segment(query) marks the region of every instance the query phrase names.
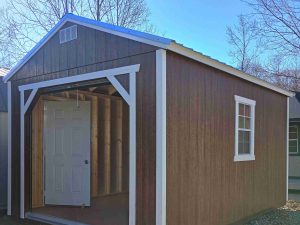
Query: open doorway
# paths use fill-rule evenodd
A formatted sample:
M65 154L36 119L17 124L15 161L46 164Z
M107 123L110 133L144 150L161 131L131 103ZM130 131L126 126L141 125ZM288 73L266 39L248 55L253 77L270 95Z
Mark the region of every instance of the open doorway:
M128 196L129 188L129 107L116 90L111 84L102 85L81 87L52 92L48 92L41 94L32 111L31 119L32 123L31 129L32 133L31 142L32 151L31 156L31 200L32 216L46 219L50 217L62 220L67 224L71 220L79 223L103 225L110 224L128 224L129 210Z

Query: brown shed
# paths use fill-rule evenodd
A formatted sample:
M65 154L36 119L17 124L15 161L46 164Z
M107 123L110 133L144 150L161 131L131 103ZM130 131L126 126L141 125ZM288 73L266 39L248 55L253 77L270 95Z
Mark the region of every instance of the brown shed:
M9 94L8 215L56 224L139 225L212 225L233 223L264 210L285 205L287 190L287 138L288 98L292 93L244 73L176 43L169 39L99 22L68 13L4 78L8 85Z

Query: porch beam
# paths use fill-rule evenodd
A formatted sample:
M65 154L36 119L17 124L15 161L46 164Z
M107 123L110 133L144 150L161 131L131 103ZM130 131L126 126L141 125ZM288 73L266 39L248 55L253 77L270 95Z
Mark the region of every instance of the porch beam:
M98 79L116 75L135 73L139 71L140 65L141 64L136 64L134 65L133 65L121 67L105 70L88 73L62 78L61 78L45 81L19 86L19 90L21 91L33 89L38 88L43 88L52 86L56 86L60 85L73 83L90 80Z

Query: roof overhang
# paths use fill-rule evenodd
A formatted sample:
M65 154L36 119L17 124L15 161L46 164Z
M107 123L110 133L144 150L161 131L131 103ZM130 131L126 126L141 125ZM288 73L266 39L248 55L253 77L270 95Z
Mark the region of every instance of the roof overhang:
M9 81L14 74L46 43L49 39L53 37L58 30L67 22L71 22L101 31L113 34L122 37L154 46L171 51L220 70L232 75L248 81L258 85L272 90L281 94L291 97L295 95L293 92L287 91L272 84L250 75L243 72L230 66L197 52L192 49L188 48L176 43L174 40L138 31L113 25L78 16L71 14L66 14L26 55L3 77L4 82Z

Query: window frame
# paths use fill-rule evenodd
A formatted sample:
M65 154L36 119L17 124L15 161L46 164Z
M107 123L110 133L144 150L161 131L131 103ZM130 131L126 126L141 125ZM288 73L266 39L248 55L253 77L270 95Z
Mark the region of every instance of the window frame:
M234 162L243 161L251 161L255 160L254 147L255 126L255 111L256 101L250 99L235 95L235 146ZM239 128L239 105L242 104L249 105L250 107L250 153L248 154L239 154L238 148L239 144L239 130L246 130L242 128Z
M297 131L296 130L297 138L297 139L290 139L290 130L288 133L289 135L288 140L290 143L290 140L294 141L296 140L297 143L296 148L297 146L297 151L295 152L290 152L290 144L289 146L289 150L288 148L289 152L289 155L297 155L299 154L299 150L298 143L299 145L298 140L299 135L298 131L299 133L298 126L296 125L289 125L289 129L291 127L295 127Z

